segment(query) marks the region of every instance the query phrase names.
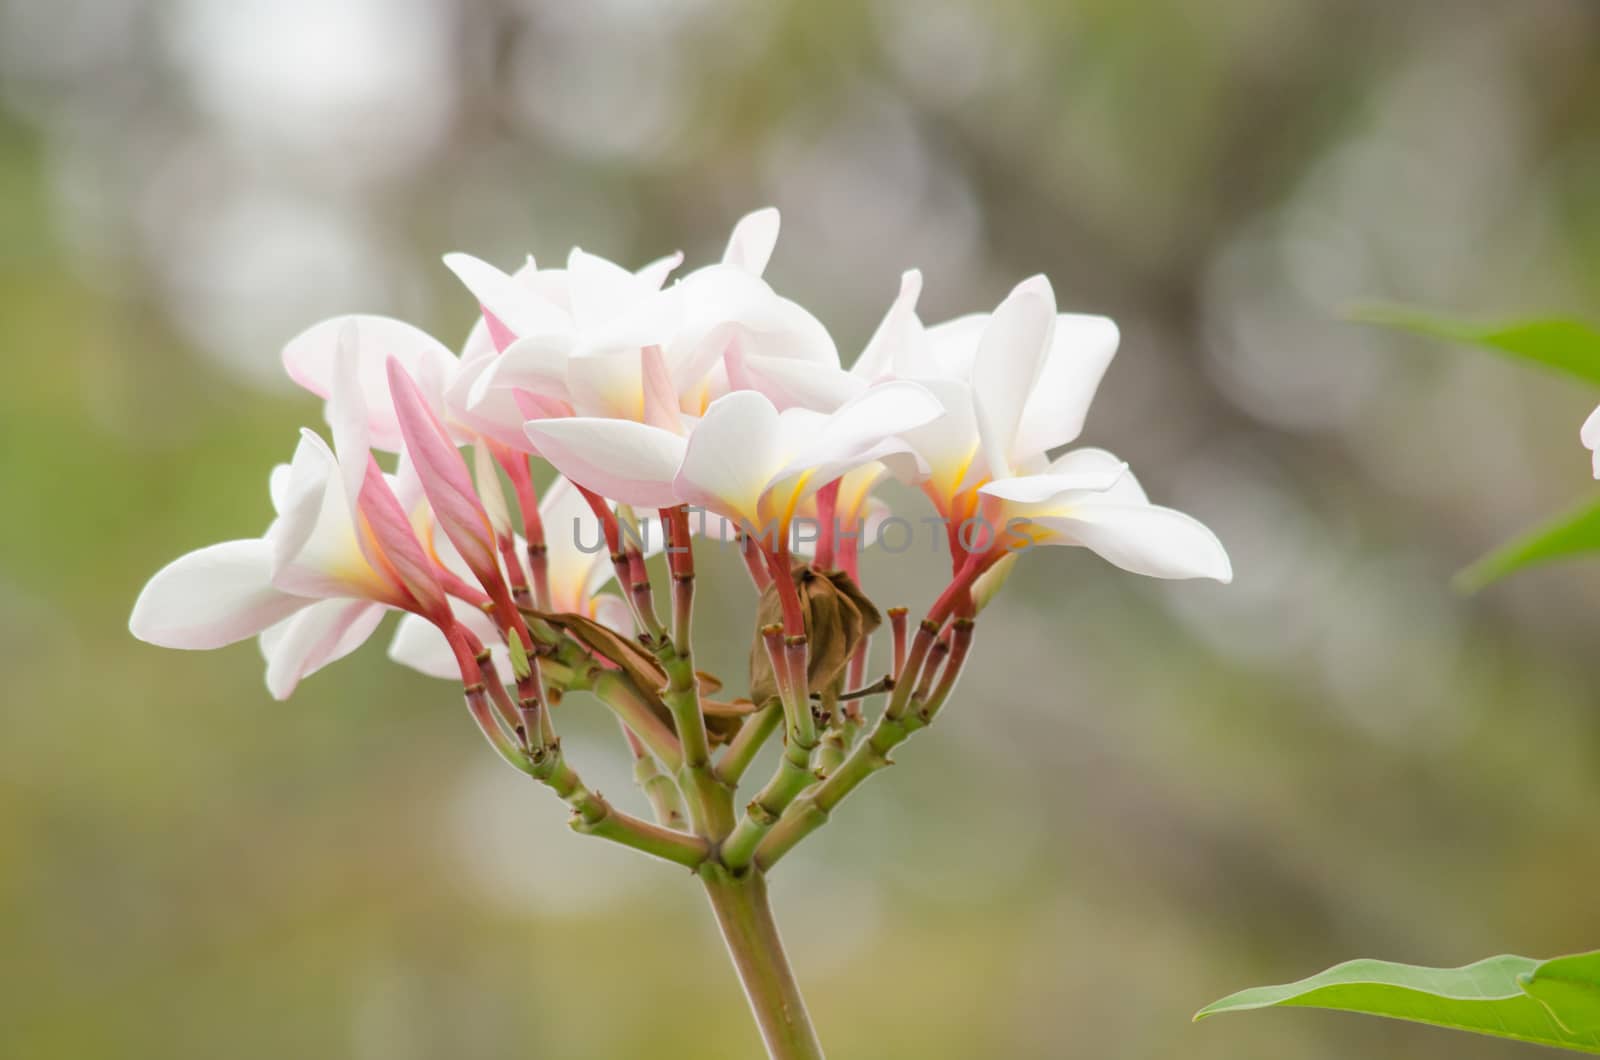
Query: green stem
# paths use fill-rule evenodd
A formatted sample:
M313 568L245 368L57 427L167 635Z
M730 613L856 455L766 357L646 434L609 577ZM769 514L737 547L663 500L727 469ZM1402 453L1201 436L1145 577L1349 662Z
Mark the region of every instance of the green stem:
M660 771L653 756L646 752L643 756L635 759L634 776L636 782L650 803L658 823L667 827L682 830L685 825L680 796L677 788L668 776Z
M834 807L871 775L892 763L888 753L914 731L913 726L884 714L866 740L856 746L837 771L791 803L779 821L769 829L756 850L755 863L762 870L769 868L804 838L825 823Z
M678 738L670 727L651 708L648 702L631 680L620 671L595 671L588 688L608 706L627 727L641 739L662 762L669 772L676 772L682 763L683 751Z
M658 657L668 677L668 684L661 696L672 716L682 750L681 764L677 770L678 784L683 793L696 833L716 844L734 828L732 790L718 776L711 763L709 741L703 714L700 708L696 678L690 657L676 652L669 643L658 650Z
M749 865L760 843L794 800L815 778L810 766L811 755L814 748L802 746L791 732L788 736L776 773L748 805L745 814L722 845L721 856L724 863L736 872Z
M529 774L550 788L572 808L573 816L569 823L576 832L600 837L693 869L698 868L709 857L709 844L702 838L655 825L616 809L601 795L588 789L562 755L559 740L549 747L536 751Z
M755 714L747 718L723 752L717 766L717 775L729 788L735 788L761 748L783 720L782 706L776 699L772 699Z
M974 622L964 615L952 622L950 647L933 644L938 627L924 621L911 657L888 705L867 738L854 748L835 772L795 799L757 847L755 864L762 872L772 867L785 853L826 822L834 807L871 775L892 763L890 751L909 736L930 724L950 697L964 667L972 643ZM937 656L918 682L918 693L907 697L902 691L913 676L912 664L920 668L930 652ZM936 669L940 669L936 685L931 682ZM944 655L942 670L936 658Z
M755 871L738 877L712 862L700 867L702 881L771 1060L821 1060L824 1055L789 963L770 907L765 878Z

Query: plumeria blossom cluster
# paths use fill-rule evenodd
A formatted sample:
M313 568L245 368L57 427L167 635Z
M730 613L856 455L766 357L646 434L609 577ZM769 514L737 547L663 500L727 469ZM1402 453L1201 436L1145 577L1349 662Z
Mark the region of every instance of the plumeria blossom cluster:
M1119 337L1106 317L1060 313L1043 276L1021 282L993 311L926 326L916 312L922 276L908 271L880 326L848 369L823 323L762 279L780 224L770 208L739 221L720 260L679 276L681 254L631 270L575 248L560 268L527 261L510 273L463 253L444 258L482 312L459 352L395 318L355 315L320 322L289 342L282 353L289 378L324 400L330 440L308 429L269 480L274 517L261 536L199 548L157 572L134 605L132 633L156 645L202 650L257 637L274 697L367 641L390 610L402 613L388 652L397 662L461 683L471 718L500 755L571 803L574 826L692 868L712 886L758 879L946 703L969 653L977 616L1021 553L1039 545L1082 545L1127 571L1163 578L1231 579L1229 558L1216 537L1190 516L1151 503L1125 463L1100 448L1072 448ZM861 589L861 555L890 513L874 490L889 477L920 487L944 529L951 571L919 624L902 607L881 612ZM693 667L694 539L714 537L739 549L759 597L748 694L717 699L723 683ZM655 819L630 815L587 787L562 752L552 707L576 691L591 692L615 712ZM757 752L777 732L783 746L774 776L741 808L733 796ZM659 609L648 554L665 550L669 588ZM888 618L883 670L873 673L869 640Z

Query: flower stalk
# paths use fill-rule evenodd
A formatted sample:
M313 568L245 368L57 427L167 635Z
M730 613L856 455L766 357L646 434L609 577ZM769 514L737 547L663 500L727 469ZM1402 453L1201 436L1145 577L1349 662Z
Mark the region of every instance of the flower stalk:
M820 1060L824 1054L788 959L770 905L765 877L757 871L737 876L721 866L709 863L700 870L700 877L771 1060Z

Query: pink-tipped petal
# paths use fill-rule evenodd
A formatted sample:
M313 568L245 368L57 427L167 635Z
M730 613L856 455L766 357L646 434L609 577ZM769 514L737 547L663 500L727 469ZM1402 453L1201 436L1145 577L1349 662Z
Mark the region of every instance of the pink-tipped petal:
M186 554L159 570L142 589L129 620L129 630L138 639L164 647L201 650L220 647L255 635L311 603L307 598L287 594L271 586L273 559L271 545L263 539L224 542Z
M673 479L684 456L685 442L680 436L656 427L625 420L578 417L529 421L524 428L537 453L578 484L616 502L644 508L661 508L680 503L673 490Z
M406 447L423 490L441 528L479 579L489 586L501 579L493 525L477 494L467 465L442 424L428 407L420 390L397 361L389 362L389 388Z
M652 344L642 347L640 354L641 378L643 393L643 422L679 434L683 433L683 427L677 394L675 390L660 346Z

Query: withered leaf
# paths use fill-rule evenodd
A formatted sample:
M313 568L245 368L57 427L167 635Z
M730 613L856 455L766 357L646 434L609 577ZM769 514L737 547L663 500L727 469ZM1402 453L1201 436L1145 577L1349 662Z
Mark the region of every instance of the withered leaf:
M802 604L808 642L807 676L810 689L816 692L834 686L843 676L849 660L862 641L882 623L880 611L844 571L821 571L806 565L796 565L791 572ZM761 628L782 622L782 606L775 586L768 586L759 603L755 638L750 657L751 698L758 704L777 694L772 668Z

